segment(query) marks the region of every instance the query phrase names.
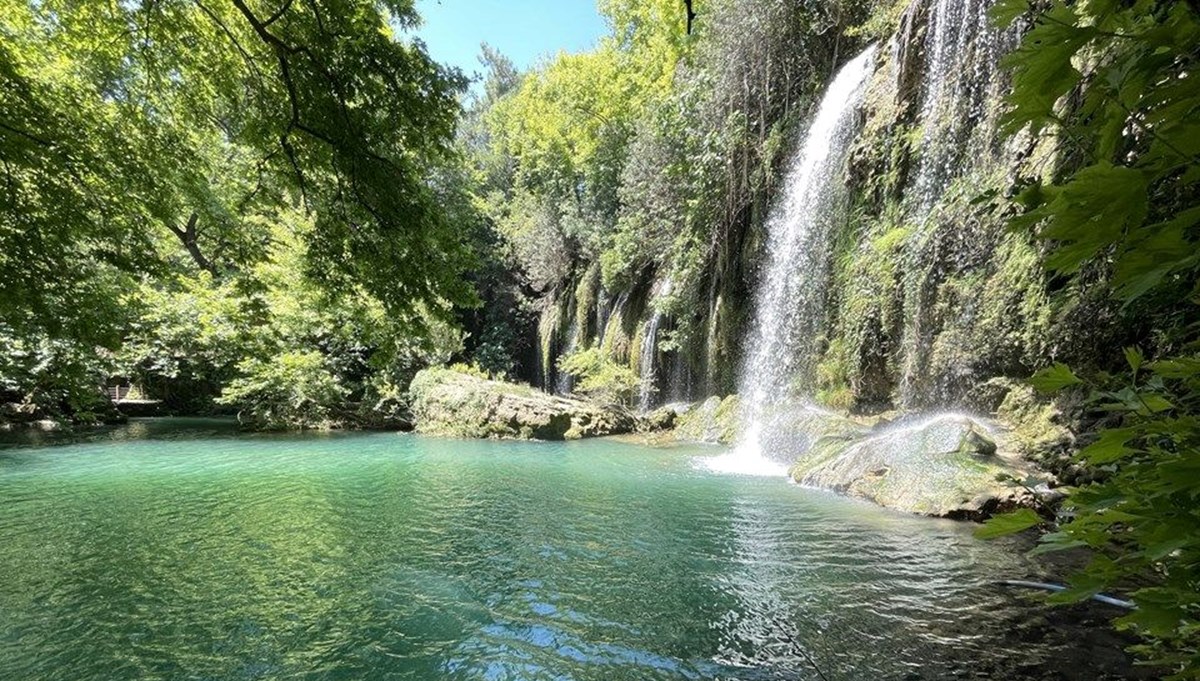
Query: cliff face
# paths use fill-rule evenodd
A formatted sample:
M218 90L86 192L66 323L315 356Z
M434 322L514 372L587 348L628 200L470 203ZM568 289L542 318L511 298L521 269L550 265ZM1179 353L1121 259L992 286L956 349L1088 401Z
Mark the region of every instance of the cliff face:
M803 363L816 371L797 388L829 406L863 412L955 406L992 411L1003 397L983 385L996 376L1024 377L1050 360L1087 359L1097 348L1119 345L1115 310L1085 289L1059 292L1041 268L1042 245L1004 229L1004 209L987 198L1007 193L1021 177L1051 176L1061 164L1054 139L1004 135L1001 127L1007 82L999 63L1020 37L1020 22L1004 30L991 27L986 1L914 0L882 29L871 79L860 114L861 128L842 173L846 199L840 218L830 231L827 296L814 356ZM575 348L598 345L639 372L649 390L649 405L734 392L763 254L766 207L750 205L728 238L714 245L694 282L672 281L679 263L664 265L622 290L604 290L598 263L581 263L571 285L546 300L540 327L541 385L549 389L571 389L555 368L557 358ZM793 139L804 133L804 121L790 132ZM778 182L772 203L785 200Z

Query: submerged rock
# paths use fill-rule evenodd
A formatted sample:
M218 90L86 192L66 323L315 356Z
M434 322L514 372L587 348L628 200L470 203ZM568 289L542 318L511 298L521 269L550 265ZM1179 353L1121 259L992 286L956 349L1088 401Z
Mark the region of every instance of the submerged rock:
M527 386L505 383L444 368L431 368L419 372L410 385L410 395L415 428L418 432L454 437L562 440L633 432L637 425L637 419L624 411L599 406L585 401L554 396Z
M996 443L983 426L973 419L959 415L943 415L910 425L886 425L865 435L853 432L820 438L792 467L790 476L800 484L823 488L866 499L887 507L912 513L968 519L981 519L997 512L1030 503L1029 492L1003 481L1010 478L1023 479L1029 475L1013 457L998 454Z

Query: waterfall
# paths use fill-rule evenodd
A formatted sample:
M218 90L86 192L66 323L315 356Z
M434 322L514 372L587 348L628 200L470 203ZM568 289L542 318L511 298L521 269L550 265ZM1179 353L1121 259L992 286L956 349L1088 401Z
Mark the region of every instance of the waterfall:
M639 374L641 381L639 391L639 412L644 413L649 411L653 403L656 385L656 371L655 362L657 355L657 336L662 317L661 312L655 311L648 322L640 350L639 367Z
M922 130L920 154L914 185L915 203L921 217L928 213L954 178L961 174L964 160L981 156L987 151L979 146L994 137L987 111L988 102L998 98L1000 85L996 67L1000 55L1018 36L1014 31L1004 32L994 27L988 15L992 0L933 0L929 5L923 65L920 81L924 86L919 113Z
M785 472L777 460L782 458L770 442L766 421L773 407L787 401L794 382L807 385L810 360L823 312L832 227L840 211L839 190L845 157L857 130L857 114L872 67L875 47L871 46L844 66L830 84L786 176L781 197L767 220L767 260L758 285L755 311L739 386L746 429L739 447L716 466L737 472L774 474Z
M655 300L669 296L673 288L673 281L668 277L654 287L650 304L652 314L646 326L640 349L639 360L639 376L641 380L638 405L640 412L645 413L656 403L657 380L658 334L664 316L655 306Z
M918 113L922 136L915 172L909 188L909 207L921 229L906 248L905 322L899 393L900 403L908 407L953 402L954 395L928 381L934 341L941 328L933 313L938 287L950 270L959 267L978 239L968 228L939 229L936 216L931 216L954 179L983 168L996 160L996 113L988 107L1002 98L1006 82L997 66L1002 55L1017 46L1022 29L1018 24L1003 30L995 27L988 16L993 0L930 0L925 7L925 33L919 80L923 85ZM954 371L969 373L969 367L955 367Z
M579 325L577 320L573 317L570 323L567 334L566 343L563 352L559 354L559 358L569 356L577 351L579 331ZM556 376L555 394L562 395L570 395L574 387L574 379L569 373L560 370Z

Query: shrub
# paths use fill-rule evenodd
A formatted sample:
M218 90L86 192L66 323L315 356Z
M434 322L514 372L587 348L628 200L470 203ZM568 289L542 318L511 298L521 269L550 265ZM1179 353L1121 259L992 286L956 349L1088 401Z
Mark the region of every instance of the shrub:
M335 375L329 371L321 354L314 351L292 351L280 354L266 360L252 358L239 363L238 368L242 375L228 384L217 401L221 404L238 406L240 422L257 429L270 430L294 428L328 428L336 425L333 414L347 394L347 390Z

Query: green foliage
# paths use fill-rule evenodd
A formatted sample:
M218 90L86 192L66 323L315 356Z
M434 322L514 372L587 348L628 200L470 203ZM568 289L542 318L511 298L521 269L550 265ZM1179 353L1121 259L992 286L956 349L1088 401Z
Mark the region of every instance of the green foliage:
M333 426L333 408L347 395L347 390L329 369L322 354L314 351L303 352L289 351L266 360L251 358L239 363L238 369L241 376L228 384L217 401L222 404L239 406L239 416L259 429L326 428Z
M1013 512L999 515L990 519L975 531L975 536L982 539L990 539L1015 534L1039 525L1043 521L1036 512L1030 509L1020 509Z
M325 367L346 390L344 396L328 391L313 394L312 399L326 398L385 405L422 366L446 361L461 348L461 333L430 315L416 321L390 315L381 302L360 289L354 297L334 295L304 277L305 235L313 226L298 213L278 213L276 222L262 228L271 238L262 260L253 267L215 279L205 273L144 282L135 294L142 313L128 328L125 341L117 355L119 372L147 390L148 397L164 400L170 410L200 414L213 408L213 398L234 380L261 380L282 354L319 354ZM327 418L313 409L294 412L286 419L275 416L288 410L292 400L285 391L271 390L225 392L222 404L245 408L245 424L275 428L284 424L318 426ZM305 425L301 422L305 414L318 414L322 419ZM333 403L320 405L326 410L341 406ZM268 405L273 396L281 400L280 405ZM243 396L250 400L246 405L237 401Z
M598 348L588 348L563 357L559 360L559 369L577 378L575 390L580 393L603 404L614 405L629 405L641 383L637 373L630 367L614 360Z
M0 207L0 325L19 347L52 348L58 358L70 347L71 363L39 361L11 372L5 399L23 400L56 380L75 396L93 393L113 371L129 372L181 404L201 405L250 358L265 360L281 352L318 350L350 384L369 386L407 360L425 351L417 346L442 342L453 311L476 301L463 274L471 259L461 229L475 211L457 188L452 145L464 79L429 59L421 43L397 34L416 25L412 3L344 0L316 4L251 0L216 3L170 0L150 3L38 2L0 0Z
M40 335L18 334L0 323L0 346L5 349L0 355L0 403L7 403L13 409L30 417L71 417L80 422L100 421L108 410L107 398L100 389L113 365L111 354L86 345Z
M1031 231L1052 245L1046 266L1074 286L1085 276L1104 275L1109 292L1154 335L1147 350L1128 348L1122 360L1097 361L1102 369L1084 381L1062 363L1036 373L1031 382L1040 390L1050 391L1085 384L1094 391L1086 407L1096 426L1091 443L1077 453L1081 462L1098 469L1098 481L1076 489L1067 500L1068 515L1057 531L1043 538L1043 551L1085 546L1094 551L1091 563L1071 580L1072 588L1056 599L1077 600L1106 589L1132 586L1138 610L1118 621L1147 639L1138 649L1151 662L1174 669L1174 678L1200 678L1200 470L1195 457L1200 448L1200 351L1197 274L1200 256L1200 84L1195 77L1196 45L1200 43L1200 15L1193 4L1165 0L1133 3L1097 2L1067 4L1057 1L1034 16L1034 24L1008 62L1014 77L1008 126L1058 134L1066 162L1053 179L1030 182L1015 198L1024 212L1010 222L1014 229ZM1009 22L1027 9L1027 2L1003 0L993 12L1000 22Z
M1040 392L1053 392L1069 386L1081 384L1081 380L1075 375L1067 365L1060 363L1056 363L1051 367L1040 370L1029 379L1029 383Z

